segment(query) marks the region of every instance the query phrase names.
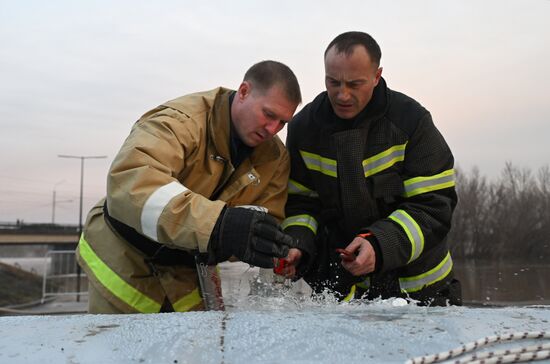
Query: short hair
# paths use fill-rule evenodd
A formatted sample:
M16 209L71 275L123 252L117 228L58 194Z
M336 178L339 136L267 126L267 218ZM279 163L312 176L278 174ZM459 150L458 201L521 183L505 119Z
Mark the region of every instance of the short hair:
M350 31L341 34L332 40L326 49L324 55L325 56L332 47L335 46L337 53L343 53L347 56L350 56L353 52L355 46L360 45L364 47L373 62L378 66L380 65L381 55L381 50L375 39L367 33L356 31Z
M248 81L261 92L265 92L274 86L280 86L285 94L289 101L299 104L302 102L300 87L297 78L290 68L282 63L270 60L265 60L255 64L245 73L243 81Z

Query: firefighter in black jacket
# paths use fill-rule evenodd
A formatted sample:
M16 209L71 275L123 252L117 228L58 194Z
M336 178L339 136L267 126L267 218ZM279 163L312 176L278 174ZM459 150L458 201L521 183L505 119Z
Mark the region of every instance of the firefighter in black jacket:
M453 278L453 265L446 237L451 225L452 214L457 202L453 165L454 158L446 142L434 125L430 113L412 98L388 88L381 74L379 46L370 35L360 32L347 32L336 37L325 50L325 81L327 91L320 94L297 115L289 125L287 143L291 158L291 171L284 229L299 242L302 254L300 258L292 262L286 273L303 276L316 292L329 288L345 299L354 297L375 298L401 297L414 299L425 305L461 304L461 291L459 282Z

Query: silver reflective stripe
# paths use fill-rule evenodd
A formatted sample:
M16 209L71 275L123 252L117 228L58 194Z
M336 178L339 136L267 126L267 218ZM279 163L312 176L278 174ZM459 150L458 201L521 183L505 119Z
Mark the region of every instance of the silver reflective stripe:
M157 232L158 220L167 204L176 196L189 190L184 186L177 182L172 182L159 188L150 195L142 209L141 218L141 227L144 235L157 242L159 241Z
M401 290L409 293L413 292L418 291L425 287L435 283L443 279L452 271L453 264L449 251L444 259L434 268L425 273L416 276L399 278L399 282Z
M337 161L327 158L315 154L300 150L301 155L307 168L311 170L318 171L326 175L333 177L337 177Z
M393 146L392 147L382 152L367 159L362 162L365 177L368 177L388 168L400 161L403 161L405 156L405 150L407 143Z
M237 206L234 206L238 208L243 208L255 211L261 212L268 213L268 209L266 207L255 205L241 205Z
M407 263L411 262L418 258L422 252L424 248L424 237L421 229L417 222L404 210L398 209L391 214L391 215L387 217L401 226L405 232L411 244L411 254Z
M285 229L290 226L304 226L310 229L315 235L317 230L318 224L316 219L309 215L303 214L301 215L297 215L286 218L281 225L282 228Z
M409 179L404 182L405 193L405 197L411 197L416 195L450 187L455 186L455 178L454 169L449 169L439 174L431 176L423 177L417 177Z
M289 194L293 194L316 198L319 197L316 191L311 190L303 185L294 180L290 179L289 178L288 187L288 192Z

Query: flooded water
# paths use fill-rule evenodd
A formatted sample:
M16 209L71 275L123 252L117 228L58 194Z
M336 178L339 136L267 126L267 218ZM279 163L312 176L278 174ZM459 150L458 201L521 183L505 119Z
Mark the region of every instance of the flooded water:
M550 304L550 265L518 264L495 262L472 261L455 263L455 274L462 284L464 303L492 305L517 305Z

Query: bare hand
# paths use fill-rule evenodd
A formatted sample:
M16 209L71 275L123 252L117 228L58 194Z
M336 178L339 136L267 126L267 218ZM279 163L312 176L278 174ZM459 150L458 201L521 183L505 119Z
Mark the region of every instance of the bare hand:
M295 248L291 248L287 256L287 257L283 259L286 261L286 265L279 274L284 276L287 278L293 278L296 274L296 267L299 263L301 259L302 255L302 253L299 249Z
M375 270L376 257L374 249L369 241L360 237L355 237L353 241L347 246L345 250L352 253L357 254L356 258L353 260L342 260L342 266L354 276L359 276L369 274Z

